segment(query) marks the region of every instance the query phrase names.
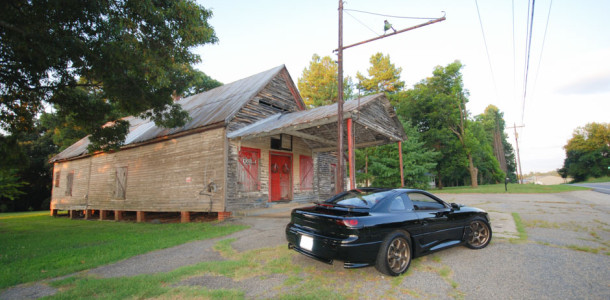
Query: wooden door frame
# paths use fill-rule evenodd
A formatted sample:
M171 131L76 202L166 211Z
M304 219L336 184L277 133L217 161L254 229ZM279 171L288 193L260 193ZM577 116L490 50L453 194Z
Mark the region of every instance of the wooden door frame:
M269 195L268 202L280 202L281 200L276 201L272 201L272 181L271 177L272 171L271 173L272 162L271 157L275 155L276 156L282 156L289 157L290 159L290 176L289 180L290 188L289 186L290 194L290 201L294 200L293 199L293 174L294 170L293 165L294 167L293 153L286 152L270 151L269 152L269 164L268 168L269 168L268 172L269 176L268 175L269 185L268 184Z

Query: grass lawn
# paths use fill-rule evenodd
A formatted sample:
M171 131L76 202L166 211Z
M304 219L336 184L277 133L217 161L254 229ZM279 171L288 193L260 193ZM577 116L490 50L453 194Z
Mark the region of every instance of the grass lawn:
M71 220L65 217L59 218L50 217L48 212L35 212L33 213L18 213L0 214L0 263L2 271L0 275L0 289L23 283L60 276L114 262L140 254L181 244L190 241L208 239L226 235L247 228L243 226L212 223L161 224L102 221Z
M589 178L588 180L581 182L573 182L576 183L595 183L610 182L610 176L603 176L605 177L593 178Z
M578 187L569 185L546 185L524 184L508 184L508 192L506 192L504 184L495 184L493 185L481 185L477 188L468 187L446 187L442 189L432 189L431 192L436 193L482 193L480 194L489 193L509 193L516 194L539 193L553 193L583 190L589 190L589 188Z

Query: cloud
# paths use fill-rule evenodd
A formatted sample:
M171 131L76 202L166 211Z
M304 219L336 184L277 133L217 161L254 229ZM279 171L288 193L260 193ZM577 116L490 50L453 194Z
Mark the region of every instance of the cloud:
M559 87L556 91L561 94L568 95L586 95L607 93L610 92L610 71L604 73L600 73L582 78L582 77L574 80L561 87Z

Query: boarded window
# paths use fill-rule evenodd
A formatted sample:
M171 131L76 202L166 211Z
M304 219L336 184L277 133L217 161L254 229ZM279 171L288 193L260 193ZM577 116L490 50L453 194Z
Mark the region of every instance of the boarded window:
M312 157L308 156L300 155L299 161L300 163L300 184L301 190L313 190L313 161Z
M72 196L73 183L74 177L74 171L70 171L67 175L66 181L67 183L65 192L65 196Z
M55 181L54 185L55 187L59 187L60 183L60 178L61 172L59 171L57 172L55 172Z
M125 199L126 197L126 189L127 171L127 167L118 167L116 170L115 190L114 197L116 199Z
M237 173L238 179L238 185L240 186L240 190L246 192L260 191L259 173L260 155L260 149L256 149L252 148L242 147L239 152L238 159Z

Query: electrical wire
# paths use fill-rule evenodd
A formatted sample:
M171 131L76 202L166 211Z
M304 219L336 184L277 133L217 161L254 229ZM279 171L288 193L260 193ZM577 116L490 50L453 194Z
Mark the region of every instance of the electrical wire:
M522 124L524 121L525 105L527 94L527 87L529 70L529 66L531 49L531 45L533 28L534 14L535 4L535 0L531 0L531 11L528 5L528 30L526 40L527 38L526 45L526 56L524 72L524 88L523 92L522 113Z
M480 13L477 0L475 0L475 3L477 11L479 21L482 34L488 61L489 66L492 77L492 81L494 85L494 89L496 94L496 99L498 99L498 93L497 86L494 73L492 66L490 57L487 44L484 30Z
M514 0L512 0L512 36L513 56L513 91L512 95L511 102L515 100L516 98L516 53L515 32L515 21L514 4Z
M412 19L425 19L429 20L438 19L435 17L436 18L420 17L415 17L399 16L389 15L377 13L370 12L357 10L353 9L343 9L344 13L346 11L350 11L368 14L386 17L393 18Z
M536 72L536 76L534 82L534 86L533 90L536 90L536 88L538 76L540 72L540 68L543 55L545 42L547 34L548 28L551 12L553 1L551 0L550 2L548 14L544 32L542 45L540 55Z
M371 28L358 19L348 12L345 13L347 14L357 21L358 22L365 27L375 34L375 35L380 36L380 35Z

